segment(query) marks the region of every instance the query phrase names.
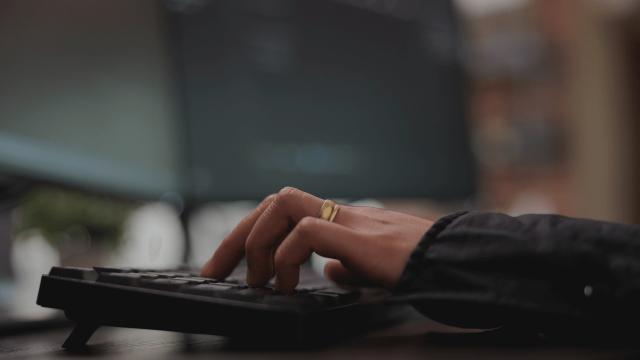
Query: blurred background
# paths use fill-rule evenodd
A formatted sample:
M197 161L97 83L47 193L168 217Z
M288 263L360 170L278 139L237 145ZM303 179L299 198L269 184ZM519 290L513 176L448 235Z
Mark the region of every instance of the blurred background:
M0 314L7 319L38 319L50 314L34 305L40 276L56 264L79 266L106 265L164 268L183 264L201 266L227 232L263 197L287 185L351 203L385 207L434 219L455 210L501 211L511 214L553 213L631 223L640 223L640 14L640 0L481 0L395 1L319 0L300 2L285 0L237 1L26 1L4 1L0 5Z

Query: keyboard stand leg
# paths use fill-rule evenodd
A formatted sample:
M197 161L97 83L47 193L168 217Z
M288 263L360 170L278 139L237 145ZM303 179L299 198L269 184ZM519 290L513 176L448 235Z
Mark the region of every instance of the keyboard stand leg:
M98 325L82 323L77 323L74 328L61 347L68 350L75 350L84 348L89 339L98 328Z

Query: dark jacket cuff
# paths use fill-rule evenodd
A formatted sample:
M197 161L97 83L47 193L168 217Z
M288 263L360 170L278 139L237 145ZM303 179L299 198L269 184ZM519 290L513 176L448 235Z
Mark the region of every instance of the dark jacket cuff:
M467 211L461 211L444 216L436 221L426 232L412 253L399 280L394 289L394 293L405 293L420 288L418 281L421 277L420 275L426 270L424 266L427 249L431 244L431 242L455 220L469 212Z

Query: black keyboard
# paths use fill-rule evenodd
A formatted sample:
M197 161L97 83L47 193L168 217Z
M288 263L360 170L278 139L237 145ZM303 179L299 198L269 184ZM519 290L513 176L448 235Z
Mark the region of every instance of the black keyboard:
M314 274L310 267L302 267L300 284L293 295L279 294L271 284L261 288L250 288L244 282L244 272L237 271L225 280L205 278L187 270L158 270L97 267L92 268L53 267L48 275L42 276L37 302L41 306L65 310L65 316L77 324L63 347L71 349L84 346L98 326L114 326L153 329L228 336L250 341L277 343L302 346L340 339L371 327L382 319L388 306L384 303L389 294L380 289L346 288L337 286Z

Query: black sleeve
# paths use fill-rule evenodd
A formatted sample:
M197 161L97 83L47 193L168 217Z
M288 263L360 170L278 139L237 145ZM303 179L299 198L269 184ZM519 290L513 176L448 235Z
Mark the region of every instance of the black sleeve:
M412 254L395 290L399 297L412 302L419 310L432 319L457 326L484 328L512 325L545 329L561 326L581 329L608 326L619 327L640 322L640 226L619 224L551 215L528 215L515 217L494 213L457 213L442 218L429 229Z

